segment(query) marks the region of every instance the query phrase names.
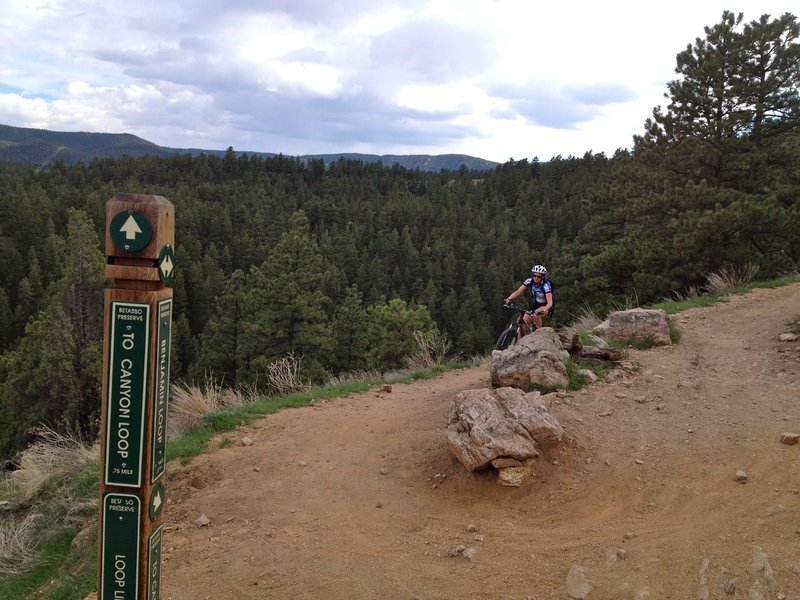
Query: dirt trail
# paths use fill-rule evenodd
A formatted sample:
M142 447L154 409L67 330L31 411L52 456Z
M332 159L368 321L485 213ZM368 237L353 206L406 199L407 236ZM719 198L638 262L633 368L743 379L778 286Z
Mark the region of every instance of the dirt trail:
M317 406L283 411L228 435L235 443L223 449L215 440L209 451L186 466L172 468L169 482L162 597L176 600L221 599L565 599L570 568L579 564L589 587L588 600L712 598L800 600L800 448L779 443L781 432L800 430L800 343L777 341L800 312L800 284L773 290L757 290L711 307L687 311L676 317L683 339L675 346L631 353L630 359L641 368L617 381L598 383L551 402L550 411L566 428L566 443L537 462L536 475L520 488L500 487L493 472L469 473L448 453L445 440L445 413L451 397L462 389L490 386L488 365L448 373L436 379L332 400ZM459 544L474 550L472 560L447 554ZM723 592L722 585L735 579L735 596ZM746 484L733 480L739 468L749 475ZM194 521L204 513L211 523L199 528ZM238 442L245 435L254 441L247 448Z

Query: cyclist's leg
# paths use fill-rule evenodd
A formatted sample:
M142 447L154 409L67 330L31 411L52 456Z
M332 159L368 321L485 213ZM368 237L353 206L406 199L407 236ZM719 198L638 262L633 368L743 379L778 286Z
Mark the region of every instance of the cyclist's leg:
M519 337L523 337L525 335L534 331L535 318L530 312L526 312L523 316L523 323L520 328L521 332Z
M542 319L539 315L531 314L530 318L533 322L536 330L542 327ZM531 308L532 313L542 305L538 304L533 304ZM535 330L531 327L531 331Z

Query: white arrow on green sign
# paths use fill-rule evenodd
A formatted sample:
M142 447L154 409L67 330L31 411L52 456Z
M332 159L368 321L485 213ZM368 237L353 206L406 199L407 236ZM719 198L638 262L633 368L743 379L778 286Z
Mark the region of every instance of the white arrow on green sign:
M152 237L153 231L152 225L146 216L141 212L133 210L126 210L117 214L111 221L109 227L109 233L113 241L118 247L131 252L136 252L144 248L150 241Z
M172 287L173 285L175 274L175 256L173 248L168 243L160 249L158 264L160 280L168 287Z

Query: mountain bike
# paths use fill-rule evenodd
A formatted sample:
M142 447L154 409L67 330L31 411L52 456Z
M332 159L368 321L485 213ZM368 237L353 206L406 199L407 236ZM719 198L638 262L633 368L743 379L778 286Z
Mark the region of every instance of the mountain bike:
M509 324L499 336L495 345L495 349L500 350L504 350L510 346L515 344L518 339L534 331L535 326L532 322L529 324L524 321L525 314L532 314L532 311L523 309L513 302L503 304L504 308L514 311L515 314Z

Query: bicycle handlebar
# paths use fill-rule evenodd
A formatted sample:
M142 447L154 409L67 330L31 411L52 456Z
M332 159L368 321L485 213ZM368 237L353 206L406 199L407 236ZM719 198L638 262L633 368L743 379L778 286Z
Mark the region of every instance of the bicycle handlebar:
M530 314L534 312L528 309L523 309L513 302L504 302L503 307L513 310L518 313L524 312Z

